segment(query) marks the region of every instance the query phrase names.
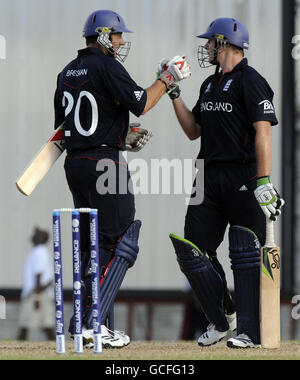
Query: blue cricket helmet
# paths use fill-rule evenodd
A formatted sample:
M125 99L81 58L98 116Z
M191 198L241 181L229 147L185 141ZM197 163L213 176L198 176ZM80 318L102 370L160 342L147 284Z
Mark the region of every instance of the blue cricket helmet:
M211 23L208 28L206 32L196 37L208 39L213 38L219 41L228 42L233 45L239 47L243 49L249 49L249 34L248 30L244 24L240 21L236 19L232 18L218 18Z
M111 33L132 33L126 26L124 21L122 17L114 11L108 10L97 10L88 17L84 26L83 33L83 37L99 36L97 31L96 33L96 29L106 27L111 29Z

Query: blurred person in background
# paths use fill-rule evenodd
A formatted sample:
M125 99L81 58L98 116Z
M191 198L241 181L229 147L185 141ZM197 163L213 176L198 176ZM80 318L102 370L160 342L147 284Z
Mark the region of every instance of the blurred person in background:
M45 333L47 340L55 340L55 333L53 289L53 267L51 257L48 249L46 245L49 239L49 235L47 231L42 230L36 227L31 238L33 248L26 258L24 270L24 281L21 296L21 308L19 318L19 325L18 340L27 340L29 330L35 330L40 329Z

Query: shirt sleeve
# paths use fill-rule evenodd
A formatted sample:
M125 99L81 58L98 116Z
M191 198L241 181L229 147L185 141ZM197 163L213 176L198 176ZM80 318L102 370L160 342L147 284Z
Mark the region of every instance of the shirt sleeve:
M139 117L144 110L146 103L147 99L147 95L146 91L135 83L126 70L117 60L111 58L109 68L106 64L106 71L103 75L104 82L109 90L113 96L120 104L126 108L136 116Z
M273 126L278 124L278 122L273 101L274 94L271 88L265 79L255 71L251 72L245 74L242 83L242 90L246 108L249 117L252 123L260 121L269 121L271 124Z

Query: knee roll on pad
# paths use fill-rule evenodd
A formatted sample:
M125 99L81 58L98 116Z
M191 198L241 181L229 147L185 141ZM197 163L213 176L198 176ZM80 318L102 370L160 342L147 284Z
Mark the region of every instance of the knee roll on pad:
M208 257L204 254L192 243L171 233L170 238L174 246L180 268L187 278L196 295L199 300L201 307L209 322L214 324L219 331L224 331L228 330L229 326L224 314L224 290L222 278L216 270L215 270Z
M230 227L229 236L229 241L230 257L232 265L232 269L249 269L253 267L260 267L260 252L261 246L257 237L254 232L246 228L237 226Z
M137 221L133 222L124 235L121 240L116 250L115 255L117 259L117 257L122 258L128 262L129 268L131 268L134 264L136 260L139 249L138 243L139 233L141 226L141 221Z
M229 233L229 242L230 256L234 277L236 305L237 309L237 334L247 334L255 344L260 344L259 302L260 272L260 244L258 239L254 232L246 228L238 226L231 226Z

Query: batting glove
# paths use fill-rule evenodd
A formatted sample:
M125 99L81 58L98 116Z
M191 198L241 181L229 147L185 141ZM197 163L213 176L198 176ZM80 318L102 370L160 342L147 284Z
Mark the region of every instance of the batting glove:
M185 56L176 56L170 60L168 64L168 70L171 74L176 82L180 81L187 78L191 76L191 67Z
M170 60L165 58L164 58L159 62L157 70L157 78L161 77L160 76L163 72L168 70L168 65Z
M126 139L126 150L130 152L137 152L141 150L147 143L152 136L153 136L151 132L145 129L141 128L140 127L141 123L130 123L128 133Z
M271 183L269 177L261 177L257 179L257 187L254 193L257 200L260 206L267 217L267 218L271 220L276 221L278 217L281 213L281 209L285 203Z
M191 67L187 60L185 56L176 56L170 60L166 66L166 64L165 60L161 60L160 64L162 68L163 69L167 66L167 70L165 70L161 71L161 73L159 79L163 81L168 89L172 85L176 82L178 82L191 76Z
M181 91L178 84L174 82L174 83L168 86L167 92L171 100L172 100L176 99L180 97ZM161 77L161 75L163 72L168 70L169 64L169 59L164 58L159 62L157 70L157 79Z

